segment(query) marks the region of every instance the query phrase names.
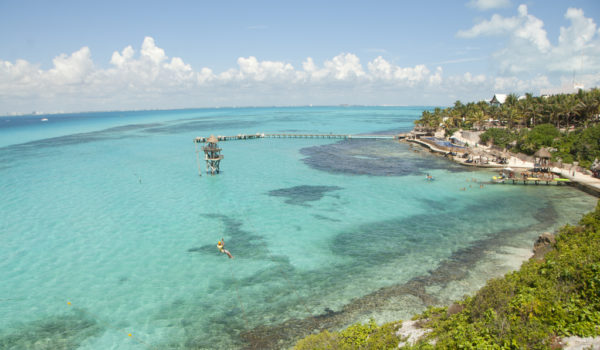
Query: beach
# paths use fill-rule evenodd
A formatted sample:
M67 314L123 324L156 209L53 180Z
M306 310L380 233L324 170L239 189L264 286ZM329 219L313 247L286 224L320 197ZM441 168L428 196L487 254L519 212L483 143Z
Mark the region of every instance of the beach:
M423 140L413 136L406 138L407 141L419 144L433 152L446 156L453 161L461 165L495 169L501 170L505 168L509 168L514 169L515 178L520 179L524 178L521 174L529 172L537 166L533 161L525 160L518 156L505 151L502 163L495 161L498 157L498 152L487 146L476 143L467 149L463 149L448 147L441 147L430 141ZM553 166L549 167L549 172L560 178L567 179L575 186L581 190L600 198L600 179L593 177L591 172L571 164L565 164L560 167ZM472 140L461 138L459 132L452 137L464 144L468 144ZM470 157L463 157L463 153L475 153ZM463 152L453 155L447 155L452 152ZM451 142L447 138L445 142ZM482 163L481 159L486 159Z

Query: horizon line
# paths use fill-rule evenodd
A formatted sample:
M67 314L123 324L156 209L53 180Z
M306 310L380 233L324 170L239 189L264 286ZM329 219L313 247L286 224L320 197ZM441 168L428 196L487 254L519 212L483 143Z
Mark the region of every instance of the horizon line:
M306 104L302 105L267 105L261 106L257 105L237 106L234 105L230 106L195 107L169 108L127 109L103 110L85 110L65 112L66 111L46 112L40 112L36 111L30 112L14 112L6 114L1 114L0 118L11 117L47 116L56 115L61 115L76 114L80 113L84 114L112 112L142 112L165 111L193 110L208 109L231 109L254 108L294 108L307 107L311 108L328 107L437 107L442 105L416 105L372 104L349 104L321 105Z

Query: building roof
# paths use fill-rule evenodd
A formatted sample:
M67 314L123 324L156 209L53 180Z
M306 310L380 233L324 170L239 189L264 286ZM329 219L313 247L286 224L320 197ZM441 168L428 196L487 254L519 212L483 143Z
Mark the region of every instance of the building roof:
M217 138L213 135L211 135L207 140L208 143L216 143L218 142Z
M490 101L491 104L497 103L498 104L503 104L505 101L507 97L507 94L494 94L493 98Z
M547 159L551 158L551 155L549 151L545 148L542 148L535 153L535 157L542 158L547 158Z

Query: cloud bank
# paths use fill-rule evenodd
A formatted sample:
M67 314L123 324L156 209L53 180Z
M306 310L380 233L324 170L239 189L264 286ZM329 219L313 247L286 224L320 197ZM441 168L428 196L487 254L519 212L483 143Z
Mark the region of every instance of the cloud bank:
M526 72L536 72L540 74L570 73L577 72L583 73L590 72L598 72L600 68L600 32L592 18L586 18L582 10L573 8L567 10L565 17L570 23L570 27L561 27L557 45L552 45L548 38L542 21L529 13L526 5L519 5L518 10L518 15L513 17L504 17L497 15L493 15L490 20L483 21L466 30L457 32L457 36L463 38L472 38L486 36L493 36L507 39L507 43L504 48L493 54L493 58L501 74L520 74ZM598 76L586 76L588 85L598 83Z
M402 66L392 63L381 55L364 64L354 53L343 53L319 63L308 57L297 68L288 62L263 60L253 56L237 58L236 66L222 72L215 72L208 67L194 68L179 57L171 57L150 37L144 38L138 52L131 45L113 53L107 68L102 68L93 62L91 49L84 47L69 55L61 54L54 59L52 68L44 70L38 65L22 60L12 62L0 60L0 114L39 111L49 112L95 110L175 108L226 106L293 105L322 104L333 105L342 103L357 104L435 105L448 104L457 99L468 101L485 98L497 91L538 93L540 89L568 80L575 71L579 72L578 78L588 87L600 85L600 32L592 19L586 17L581 9L569 8L564 15L571 25L562 28L554 46L549 40L542 21L529 13L526 5L519 5L516 16L506 17L495 14L469 28L458 32L457 37L467 40L482 37L497 37L504 42L504 47L492 54L490 58L495 70L490 74L465 73L451 76L445 74L441 66L429 67L424 64ZM482 6L500 6L503 1L477 1Z

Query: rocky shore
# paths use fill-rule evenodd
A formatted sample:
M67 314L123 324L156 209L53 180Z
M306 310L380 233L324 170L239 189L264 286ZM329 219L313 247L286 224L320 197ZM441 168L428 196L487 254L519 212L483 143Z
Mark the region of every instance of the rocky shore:
M396 331L396 335L404 340L399 343L398 347L401 348L407 345L413 345L423 337L432 331L432 330L422 326L423 320L406 320L402 322L401 327ZM585 349L600 350L600 337L585 337L571 336L563 338L557 338L557 342L555 345L559 348L569 350L583 350ZM531 259L539 260L543 260L545 255L555 247L556 243L556 238L555 234L545 232L538 237L534 244ZM463 306L455 303L448 307L447 314L453 314L462 311ZM435 345L435 341L430 341L431 345Z

